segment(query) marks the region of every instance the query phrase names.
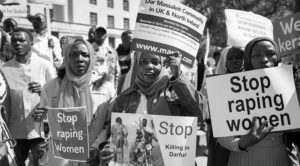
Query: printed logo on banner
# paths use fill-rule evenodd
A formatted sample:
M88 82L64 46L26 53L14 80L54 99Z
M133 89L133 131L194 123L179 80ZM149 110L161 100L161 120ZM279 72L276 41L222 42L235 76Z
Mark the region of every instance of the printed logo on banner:
M122 164L123 166L136 165L145 165L166 166L170 165L174 166L191 165L191 166L195 164L196 142L196 131L197 117L187 117L165 116L153 115L121 113L112 113L111 128L111 147L115 152L114 160L109 164Z
M47 113L49 124L50 130L52 135L53 151L55 157L67 159L74 161L78 161L85 162L89 155L89 147L88 130L86 118L86 107L76 107L74 108L50 108Z
M273 131L279 131L300 128L300 122L298 118L300 115L299 109L300 110L293 78L292 66L283 65L285 66L250 71L211 77L207 78L207 87L210 111L211 115L213 131L215 137L221 137L247 134L251 127L251 122L254 116L256 116L260 124L265 121L269 121L267 126L273 126L275 127ZM222 82L222 88L220 88L220 82Z
M299 51L300 43L300 37L299 39L300 33L300 12L299 12L292 15L278 19L273 22L274 32L274 39L276 43L277 43L279 48L280 56L286 56L296 52L297 51Z

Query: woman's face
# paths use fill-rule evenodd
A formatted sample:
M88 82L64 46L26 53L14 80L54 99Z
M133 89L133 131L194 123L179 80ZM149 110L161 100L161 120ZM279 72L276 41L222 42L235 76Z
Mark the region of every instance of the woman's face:
M148 83L153 83L157 80L156 79L160 73L162 68L162 65L161 58L157 55L145 53L144 52L141 56L139 63L139 72L143 79L145 81Z
M70 59L70 69L73 74L77 76L81 76L85 74L87 71L89 67L90 63L90 55L88 49L86 45L82 43L78 43L74 45L73 45L71 49L69 57Z
M227 56L226 65L227 70L232 73L239 72L242 70L243 66L243 52L235 49L230 49Z
M271 42L267 41L260 41L253 46L251 56L251 62L254 70L255 69L259 69L271 67L276 66L277 62L278 62L275 48L273 44Z

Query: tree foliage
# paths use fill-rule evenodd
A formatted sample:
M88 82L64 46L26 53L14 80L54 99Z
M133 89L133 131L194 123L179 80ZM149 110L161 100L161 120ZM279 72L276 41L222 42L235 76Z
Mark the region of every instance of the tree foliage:
M183 4L192 8L204 15L208 18L206 26L209 30L211 39L211 45L224 47L226 44L226 31L225 18L224 9L235 9L247 11L251 11L254 13L259 14L268 18L272 20L289 14L293 11L296 0L183 0Z

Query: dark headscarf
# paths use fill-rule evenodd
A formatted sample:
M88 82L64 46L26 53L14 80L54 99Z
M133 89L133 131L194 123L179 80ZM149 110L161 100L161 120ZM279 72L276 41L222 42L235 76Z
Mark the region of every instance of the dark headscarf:
M252 55L251 57L252 50L255 44L256 44L261 41L268 41L272 43L275 48L275 50L277 58L277 62L276 67L278 64L278 47L276 43L271 39L266 37L260 37L256 38L252 40L246 45L244 55L244 67L245 71L253 70L253 67L251 61Z
M162 67L161 71L157 77L155 82L153 83L149 83L143 80L143 78L140 73L138 69L137 74L137 75L135 79L135 83L139 89L144 95L148 96L148 97L165 88L166 88L169 79L168 78L166 69L165 69L162 64ZM138 60L140 59L142 55L141 54L139 58L138 56ZM161 56L160 58L162 59ZM160 62L162 63L162 61Z

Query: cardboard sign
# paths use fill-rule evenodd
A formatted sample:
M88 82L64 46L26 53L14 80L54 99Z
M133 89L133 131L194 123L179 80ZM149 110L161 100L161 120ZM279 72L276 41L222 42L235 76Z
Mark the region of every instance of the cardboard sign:
M154 53L158 55L165 56L174 52L175 51L180 51L182 54L182 63L190 67L192 67L194 63L200 43L199 41L204 29L206 21L206 17L205 17L196 11L177 2L170 0L141 0L139 11L137 17L133 42L132 47L132 51L140 51Z
M227 32L228 33L227 44L233 46L245 47L248 42L257 37L268 37L272 39L273 39L273 27L272 23L269 19L264 17L260 15L255 14L251 12L241 11L242 10L225 9L226 20Z
M0 5L0 10L2 11L5 18L14 17L26 17L27 15L27 6L25 4L22 4L18 5Z
M243 135L248 133L251 127L251 123L254 116L257 116L260 124L263 122L268 120L268 126L274 126L273 131L279 131L300 128L300 123L299 119L300 115L300 110L294 83L292 66L284 65L283 66L230 74L223 75L207 78L207 89L214 137L219 137L239 135Z
M52 135L53 151L55 157L60 158L68 159L74 161L80 161L85 162L89 155L89 147L88 130L86 118L86 107L77 107L75 108L50 108L47 113L49 124L50 130Z
M197 117L187 117L165 116L140 114L118 113L112 113L111 128L111 148L116 151L114 164L119 164L124 166L137 165L173 166L178 166L187 165L192 166L195 164L196 146L196 131Z
M300 33L300 12L299 12L292 15L278 19L273 22L274 32L274 39L276 43L277 43L279 48L280 56L286 56L296 52L297 51L299 51L300 41L300 37L299 39Z

